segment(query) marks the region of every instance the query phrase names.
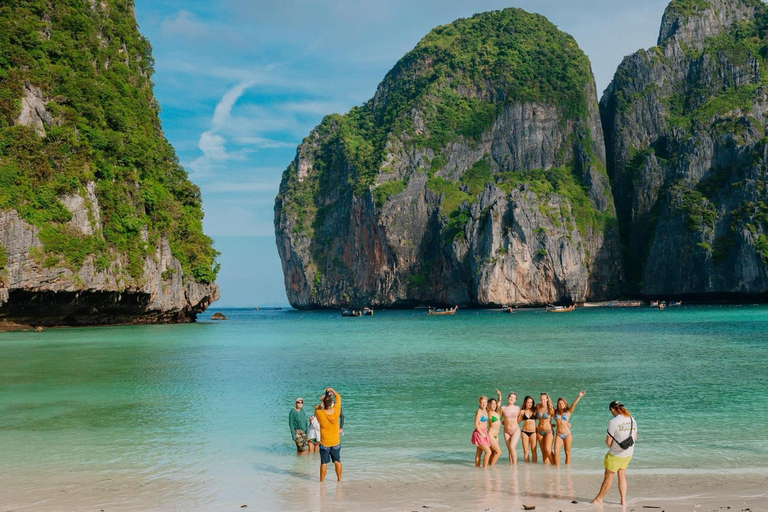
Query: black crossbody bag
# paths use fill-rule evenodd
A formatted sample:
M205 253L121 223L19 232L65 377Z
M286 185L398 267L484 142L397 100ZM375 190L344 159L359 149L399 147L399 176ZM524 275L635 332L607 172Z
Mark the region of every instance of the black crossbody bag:
M632 434L634 425L632 416L631 419L631 424L630 433L628 438L621 442L615 439L609 432L608 434L613 440L615 442L624 450L629 448L634 445L634 440Z

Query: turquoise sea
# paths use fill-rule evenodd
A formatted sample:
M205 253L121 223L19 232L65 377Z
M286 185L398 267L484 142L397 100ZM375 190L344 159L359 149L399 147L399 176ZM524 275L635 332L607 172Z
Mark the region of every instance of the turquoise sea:
M687 306L669 310L585 308L557 315L530 310L509 314L487 310L461 310L454 316L430 317L423 311L377 311L373 317L343 318L332 312L221 310L231 320L184 325L49 329L43 332L0 333L0 485L34 489L67 485L67 477L135 483L134 504L173 500L191 510L221 510L245 500L257 500L261 509L288 508L281 491L316 481L317 458L297 457L289 435L286 416L299 395L311 406L326 386L334 386L342 396L346 422L342 439L345 480L399 483L439 478L442 473L475 472L470 438L477 396L494 394L494 388L537 397L542 390L571 401L582 388L587 392L572 417L574 440L572 472L601 473L609 401L621 399L639 421L639 439L631 470L642 473L768 473L768 369L768 306ZM14 502L17 510L44 509L44 500L36 505ZM141 494L144 484L153 494Z

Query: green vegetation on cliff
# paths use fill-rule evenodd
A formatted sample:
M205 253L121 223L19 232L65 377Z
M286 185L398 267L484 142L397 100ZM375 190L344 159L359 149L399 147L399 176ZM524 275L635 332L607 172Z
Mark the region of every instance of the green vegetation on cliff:
M371 190L377 207L382 207L389 198L404 189L404 182L390 181L374 187L378 173L387 171L383 167L387 143L402 144L408 150L430 150L434 156L430 164L428 188L442 196L441 211L452 226L456 227L466 217L457 211L463 200L472 202L488 183L499 182L486 158L467 168L459 181L434 176L448 162L442 153L450 151L449 144L462 138L472 144L480 141L507 105L532 103L559 106L562 122L585 121L589 113L588 100L592 79L589 61L572 37L560 31L544 17L512 8L499 11L484 13L435 28L396 64L380 85L374 98L344 115L327 116L316 130L318 146L312 152L313 171L310 179L298 183L298 172L293 166L286 171L277 204L298 219L295 230L306 234L316 225L314 197L332 176L340 187L347 183L354 194L362 198ZM567 189L579 227L596 224L603 227L602 215L589 200L580 179L571 172L575 162L561 162L567 176L580 190ZM586 134L578 143L595 165L601 168L587 127ZM562 180L549 186L554 193L563 193ZM525 183L526 176L520 175L517 184Z
M191 183L161 129L158 106L152 94L153 61L150 44L138 32L131 0L84 1L13 0L0 4L0 209L15 209L27 221L41 228L45 264L79 267L87 255L94 255L97 266L106 269L119 253L128 258L127 272L135 279L143 274L143 257L153 254L161 236L167 236L174 256L181 262L185 275L205 284L214 280L218 269L211 239L203 233L200 190ZM89 181L95 182L103 230L87 237L66 225L72 217L59 198L66 194L81 194ZM44 126L46 136L40 137L32 127L17 125L23 98L31 88L39 88L53 122Z
M683 224L688 241L679 248L669 249L670 254L688 252L703 261L710 255L715 266L733 261L732 249L741 242L744 228L751 232L757 252L762 254L759 238L764 231L758 215L762 205L768 205L754 176L764 164L762 144L755 141L766 134L761 113L768 79L768 6L759 0L731 0L724 2L705 0L673 0L666 9L659 46L625 59L601 103L617 209L622 225L622 242L626 245L625 266L630 281L639 286L652 276L644 276L651 248L666 243L657 233L665 237Z
M684 19L692 17L706 9L711 5L709 0L673 0L668 6L666 10L666 15Z

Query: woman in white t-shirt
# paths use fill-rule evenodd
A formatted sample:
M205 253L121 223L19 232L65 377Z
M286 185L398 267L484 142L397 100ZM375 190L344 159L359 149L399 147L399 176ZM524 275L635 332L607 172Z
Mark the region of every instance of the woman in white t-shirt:
M309 444L310 452L317 452L318 450L321 439L320 432L320 427L319 422L314 415L309 418L309 425L308 440Z
M602 503L602 499L611 487L614 473L618 473L618 486L622 505L626 505L626 494L627 490L626 469L632 457L634 449L634 443L637 439L637 423L623 404L617 401L610 402L609 408L614 417L609 423L606 438L606 444L609 450L604 459L605 472L603 481L599 492L592 503Z

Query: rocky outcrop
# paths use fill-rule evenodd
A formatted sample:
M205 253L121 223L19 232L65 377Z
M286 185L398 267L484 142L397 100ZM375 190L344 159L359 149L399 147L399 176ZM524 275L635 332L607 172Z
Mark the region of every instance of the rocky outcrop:
M768 153L765 129L768 106L764 52L768 13L764 4L756 0L675 0L666 8L657 46L625 58L599 104L606 138L606 153L625 252L625 265L633 291L649 296L683 296L702 299L764 296L768 291L768 206L765 194L765 176Z
M214 301L219 298L218 287L183 279L183 272L179 261L173 257L167 240L163 239L154 253L145 259L141 278L135 280L126 270L128 262L124 256L117 256L109 268L99 268L93 256L88 256L80 268L74 269L47 258L39 238L40 229L22 220L16 211L0 211L0 246L5 247L6 261L0 268L0 329L21 325L93 325L183 322L192 321ZM85 204L89 199L80 198L79 207L73 209L73 220L87 218ZM84 232L89 232L93 228L87 221L75 227ZM78 203L72 197L67 204Z
M356 306L408 307L423 304L486 306L506 304L525 305L604 299L617 295L622 275L613 202L605 166L604 147L595 89L588 61L570 37L562 33L542 17L509 8L435 29L391 70L370 102L344 116L329 116L300 145L295 159L284 174L275 208L275 227L289 301L297 308ZM562 72L562 89L551 91L541 79ZM523 56L518 60L504 48L518 48ZM533 50L525 41L548 41ZM498 56L484 61L482 51Z
M153 64L150 45L137 30L132 2L43 2L32 9L20 2L0 3L0 54L5 55L0 81L0 302L0 330L21 326L90 325L191 321L220 295L214 282L218 268L211 239L203 233L200 190L190 182L162 131L151 83Z
M15 124L32 127L39 136L43 137L46 135L45 126L53 124L53 117L46 109L45 105L46 101L41 90L28 82L24 82L24 96L21 100L21 110L18 118Z

